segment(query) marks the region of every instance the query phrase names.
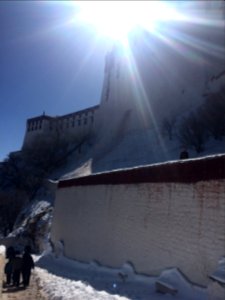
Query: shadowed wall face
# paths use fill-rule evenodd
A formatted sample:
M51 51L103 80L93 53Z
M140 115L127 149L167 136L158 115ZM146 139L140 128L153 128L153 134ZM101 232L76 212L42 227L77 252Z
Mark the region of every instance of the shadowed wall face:
M188 182L151 182L151 178L148 182L111 183L91 182L93 175L85 178L87 184L81 185L82 178L73 179L73 185L67 181L61 183L57 192L51 237L54 243L61 239L65 244L65 256L78 260L88 262L95 260L106 266L119 267L127 261L133 262L137 272L152 275L158 274L162 269L170 267L179 267L189 279L200 284L207 284L208 276L216 269L218 261L224 255L225 235L225 178L215 178L204 180L196 180ZM150 174L152 168L161 169L165 166L172 175L177 166L193 166L196 172L202 170L205 162L214 160L203 159L184 163L163 164L156 167L147 166ZM143 167L135 170L141 174ZM133 170L123 172L128 176ZM224 165L223 158L219 158L222 164ZM106 173L105 178L113 173ZM123 171L119 171L121 179ZM222 170L219 177L223 177Z

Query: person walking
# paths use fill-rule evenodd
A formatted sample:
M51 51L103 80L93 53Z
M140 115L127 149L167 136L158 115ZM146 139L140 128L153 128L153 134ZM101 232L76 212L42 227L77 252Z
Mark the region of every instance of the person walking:
M5 266L4 270L6 277L6 285L10 285L12 282L13 267L12 267L14 256L15 258L15 251L13 247L11 246L7 249L6 253L6 257L8 260Z
M12 272L13 272L12 276L13 282L13 286L19 287L20 283L20 278L22 266L22 259L20 255L19 251L15 251L15 255L13 259L12 260Z
M188 149L183 148L181 152L180 153L180 157L178 158L183 159L188 159L189 158L189 154L187 150Z
M20 283L20 279L22 267L22 259L19 252L15 252L15 256L12 260L12 269L13 275L12 273L13 281L13 286L19 287Z
M26 289L27 285L28 287L30 282L31 269L34 269L34 262L32 257L30 253L31 253L31 249L30 246L26 246L24 250L24 253L22 259L22 272L23 284Z

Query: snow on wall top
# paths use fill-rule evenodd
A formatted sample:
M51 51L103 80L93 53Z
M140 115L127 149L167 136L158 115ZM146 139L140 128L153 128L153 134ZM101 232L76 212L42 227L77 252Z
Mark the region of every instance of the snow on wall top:
M209 156L198 159L193 159L163 163L133 168L95 174L87 176L58 181L58 188L62 188L74 186L84 185L129 184L152 182L170 182L191 183L201 181L220 179L225 178L225 154L220 154L222 155Z

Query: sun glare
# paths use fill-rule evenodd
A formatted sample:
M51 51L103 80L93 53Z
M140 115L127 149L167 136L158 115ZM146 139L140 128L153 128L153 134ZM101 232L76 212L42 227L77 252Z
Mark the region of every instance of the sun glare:
M150 31L154 31L155 24L160 21L172 19L177 19L179 16L177 12L165 2L161 1L78 1L77 4L79 5L80 11L78 17L79 21L86 23L95 28L95 29L99 35L103 35L115 40L124 41L131 30L138 26L142 27Z

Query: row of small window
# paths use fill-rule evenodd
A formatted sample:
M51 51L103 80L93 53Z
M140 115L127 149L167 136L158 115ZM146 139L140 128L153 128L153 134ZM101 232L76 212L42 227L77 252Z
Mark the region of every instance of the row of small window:
M28 126L27 130L29 131L40 130L42 127L42 122L36 122L28 124Z
M73 118L70 124L69 119L59 121L59 128L61 129L65 128L69 128L71 124L71 127L75 127L77 124L77 126L86 125L88 124L88 119L86 116L83 120L79 119L76 122ZM41 121L37 121L37 122L28 123L28 126L27 131L32 131L41 130L42 128L42 123ZM89 124L94 122L94 117L93 115L89 117L90 122ZM51 123L50 122L50 127L48 128L52 129L53 127Z
M73 115L73 116L62 118L64 119L59 120L59 122L65 122L65 121L69 122L70 120L72 121L76 121L74 120L78 118L81 119L83 115L86 119L87 118L89 114L91 118L92 116L93 118L94 112L94 110L90 110L92 111L86 111L85 113Z
M59 123L59 127L60 129L72 127L84 125L87 125L88 123L88 118L84 118L83 120L79 119L78 120L76 125L75 119L74 121L73 119L71 123L67 121L66 123L64 122L65 123L61 122ZM94 122L94 118L92 115L89 119L90 119L90 123L93 123ZM53 128L51 123L49 128L50 128L51 131Z

